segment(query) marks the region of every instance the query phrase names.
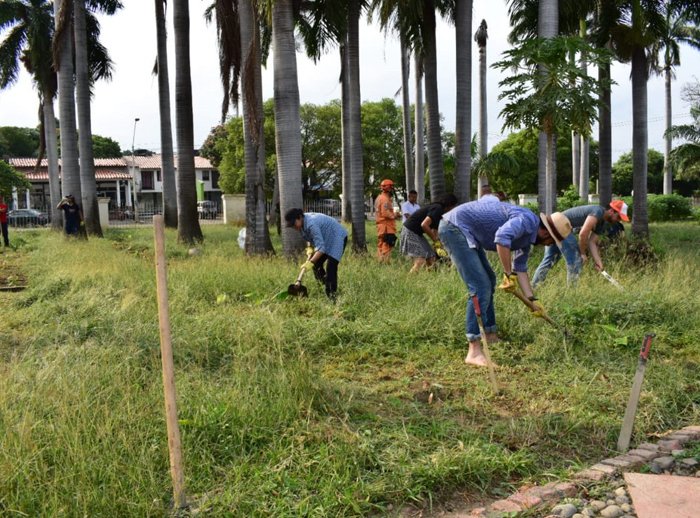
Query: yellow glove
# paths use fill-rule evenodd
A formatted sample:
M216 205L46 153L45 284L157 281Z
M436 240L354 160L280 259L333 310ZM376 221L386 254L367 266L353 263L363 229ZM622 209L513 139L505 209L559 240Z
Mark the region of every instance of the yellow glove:
M441 242L437 240L434 244L434 248L436 253L438 257L444 258L448 257L448 253L443 247Z
M546 312L542 304L536 299L533 298L529 300L532 302L531 315L537 318L543 318L546 314Z
M305 248L305 252L306 256L310 258L314 253L315 251L313 247L312 246L308 246Z
M514 271L510 275L504 274L503 281L499 288L509 293L513 293L517 291L518 287L517 275Z
M308 271L311 271L314 267L314 263L309 260L308 260L302 264L302 268L305 268L307 272Z

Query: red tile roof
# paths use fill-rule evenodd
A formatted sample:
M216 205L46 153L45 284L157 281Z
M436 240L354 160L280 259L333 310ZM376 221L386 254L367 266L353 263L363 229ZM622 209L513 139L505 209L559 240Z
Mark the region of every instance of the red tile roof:
M94 161L96 167L132 167L132 156L125 156L120 158L96 158ZM151 156L136 156L134 159L136 167L143 169L161 169L161 154L156 154ZM36 164L36 158L9 158L9 164L16 168L34 168ZM208 159L200 156L195 156L195 169L212 169L214 168ZM42 159L40 167L47 168L47 159ZM177 167L177 155L174 155L175 167ZM62 162L59 158L59 166Z
M133 178L130 173L123 171L119 171L107 168L97 168L95 171L95 176L97 181L130 180ZM48 171L44 170L37 171L39 172L30 171L24 173L27 179L31 181L48 182Z

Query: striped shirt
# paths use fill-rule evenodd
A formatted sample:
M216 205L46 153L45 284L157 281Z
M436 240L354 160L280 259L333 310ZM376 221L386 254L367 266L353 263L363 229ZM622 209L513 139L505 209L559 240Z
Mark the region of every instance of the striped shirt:
M465 236L471 248L481 248L495 252L497 244L513 250L513 270L520 272L527 272L527 262L531 246L536 240L540 221L538 216L528 209L502 202L495 197L488 196L475 201L462 204L443 215L443 219L459 228Z
M302 237L313 245L314 249L327 255L338 261L340 261L344 251L345 243L348 234L345 228L333 218L323 214L310 212L304 213L303 226L301 233Z

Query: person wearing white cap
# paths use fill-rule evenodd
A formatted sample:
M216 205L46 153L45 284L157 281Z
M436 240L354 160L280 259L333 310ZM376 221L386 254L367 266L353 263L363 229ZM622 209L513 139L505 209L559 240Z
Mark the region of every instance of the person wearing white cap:
M613 200L606 209L599 205L589 205L573 207L562 212L570 221L574 231L558 246L551 245L545 248L544 256L533 276L533 286L536 287L544 281L549 271L559 260L563 254L567 264L567 279L569 283L573 283L577 280L583 265L587 261L589 252L595 267L599 271L603 271L604 267L599 251L599 236L606 234L608 228L612 225L618 224L620 220L628 222L627 209L627 204L620 200ZM574 235L577 231L579 235L578 244Z
M518 284L524 296L530 299L539 310L533 313L534 316L542 316L542 307L533 294L527 271L527 261L532 245L550 245L564 240L571 232L571 224L563 214L557 213L550 215L541 214L539 219L531 210L502 202L494 196L484 196L480 200L462 204L444 214L439 226L438 234L471 295L476 294L480 304L486 339L493 342L497 340L497 329L493 297L496 286L496 277L486 256L485 250L496 251L504 271L504 281L498 288L511 292L516 290ZM469 349L465 363L481 366L488 365L481 347L479 326L473 306L471 297L467 297L466 316L466 335L469 342Z

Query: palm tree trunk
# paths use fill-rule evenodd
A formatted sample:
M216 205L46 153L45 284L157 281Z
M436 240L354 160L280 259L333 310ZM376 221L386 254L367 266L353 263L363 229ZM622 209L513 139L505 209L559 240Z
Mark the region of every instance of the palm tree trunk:
M177 208L177 193L173 149L169 80L167 49L167 40L166 21L164 9L164 0L155 0L156 28L157 40L158 83L159 103L161 150L161 165L163 188L163 205L164 223L167 228L177 228L178 219Z
M555 212L557 208L557 173L558 155L557 151L558 147L558 135L555 131L551 137L551 148L550 152L551 158L551 167L549 171L546 175L548 184L548 190L551 194L550 201L550 212Z
M43 95L43 113L46 148L46 156L48 169L50 202L51 224L53 230L61 231L61 210L56 207L61 198L61 189L59 173L56 123L53 104L52 94L46 89Z
M348 9L347 68L349 107L349 122L351 189L352 225L352 245L355 252L366 252L365 220L364 211L364 181L363 158L363 147L361 129L361 103L359 53L359 33L360 5L359 0L349 0Z
M581 152L580 161L579 194L580 198L587 203L589 195L589 180L590 176L589 159L590 142L588 137L581 135L580 154ZM579 22L580 28L580 37L585 39L587 34L587 28L585 19L581 19ZM587 56L585 52L582 52L581 59L581 69L583 74L587 76Z
M276 148L279 178L280 210L282 217L290 208L302 208L301 142L300 129L300 106L298 84L292 0L278 0L274 2L272 14L274 61L274 97ZM282 235L283 251L286 256L296 255L304 248L304 242L299 232L283 226Z
M189 30L189 0L173 0L173 15L174 24L176 81L175 85L176 107L176 131L178 151L177 158L178 226L178 241L184 244L192 245L203 240L202 232L199 224L196 201L196 178L194 164L194 151L193 122Z
M600 94L599 113L599 203L606 208L612 199L612 147L611 124L611 113L610 109L611 97L611 90L609 86L601 88ZM599 67L598 72L599 80L602 84L610 79L610 63Z
M488 153L488 125L487 82L487 65L486 42L484 39L484 44L479 46L479 140L479 157L482 161ZM484 171L478 178L477 198L480 198L483 193L483 186L488 183L487 173Z
M551 211L550 198L548 194L547 169L547 162L550 158L548 155L547 136L544 132L540 131L538 135L538 205L541 211L548 213Z
M471 173L471 99L472 65L471 60L472 40L471 36L472 20L472 0L455 0L456 66L456 114L455 137L455 182L454 193L460 202L470 201Z
M431 200L436 200L445 193L445 185L440 128L438 95L437 66L435 4L433 0L425 0L423 18L425 26L424 40L425 54L424 58L425 70L426 123L427 131L427 145Z
M405 39L402 35L401 40L401 60L402 82L402 112L403 132L404 160L406 188L409 192L415 189L414 165L412 149L413 145L413 132L411 122L409 85L410 65L410 56L408 47Z
M633 167L633 213L632 230L633 234L644 238L648 237L647 188L647 166L648 140L647 117L648 110L647 105L647 61L644 48L639 47L634 50L632 57L632 73L633 133L632 151Z
M547 191L551 193L551 187L552 177L556 175L555 168L555 151L554 144L555 138L553 134L545 134L546 146L546 156L545 165L546 169L545 176L547 184ZM553 212L554 208L554 204L552 203L552 199L548 196L546 203L545 213L549 214Z
M82 205L87 234L103 237L100 223L92 143L90 100L90 86L89 82L85 3L85 0L74 0L74 19L76 94L76 102L79 130L79 150Z
M541 0L538 5L538 36L541 38L552 38L557 36L558 32L559 6L558 0ZM545 207L547 213L551 212L556 191L552 192L552 182L547 180L553 175L556 180L556 173L551 170L551 165L554 162L555 158L549 154L545 158L546 163L550 166L542 166L542 157L540 156L539 176L544 176L544 178L538 178L538 187L544 190L539 193L538 197L545 200ZM540 137L540 150L544 147L547 153L553 153L554 146L548 145L549 137ZM546 70L541 73L547 73Z
M74 90L74 75L71 37L72 33L72 17L68 16L66 19L67 27L56 35L57 39L55 44L58 50L58 61L57 65L61 152L61 187L63 195L72 194L76 200L82 200L78 152ZM56 19L60 17L59 13L64 0L56 0L54 4L54 12ZM81 236L86 237L83 230Z
M250 255L266 254L274 251L271 243L266 216L265 203L266 199L264 186L265 172L265 149L260 52L258 21L251 0L239 0L238 6L242 62L241 76L244 141L246 200L246 253Z
M572 185L579 191L580 174L581 156L581 136L574 131L571 132L572 174Z
M415 188L418 194L418 203L423 204L425 200L425 155L424 114L423 91L423 62L421 54L416 51L415 56L415 113L414 117L415 127L415 143L414 147L415 157Z
M341 212L342 221L349 223L352 219L351 200L351 185L350 162L349 103L349 86L346 78L347 70L347 53L345 41L340 46L341 74L341 136L342 146L341 150L342 174L342 193L343 191Z
M664 165L663 188L663 194L667 195L672 194L672 168L670 160L670 156L672 147L672 137L666 133L665 140ZM668 131L672 125L672 75L671 68L667 66L664 73L665 85L665 115L666 131Z

